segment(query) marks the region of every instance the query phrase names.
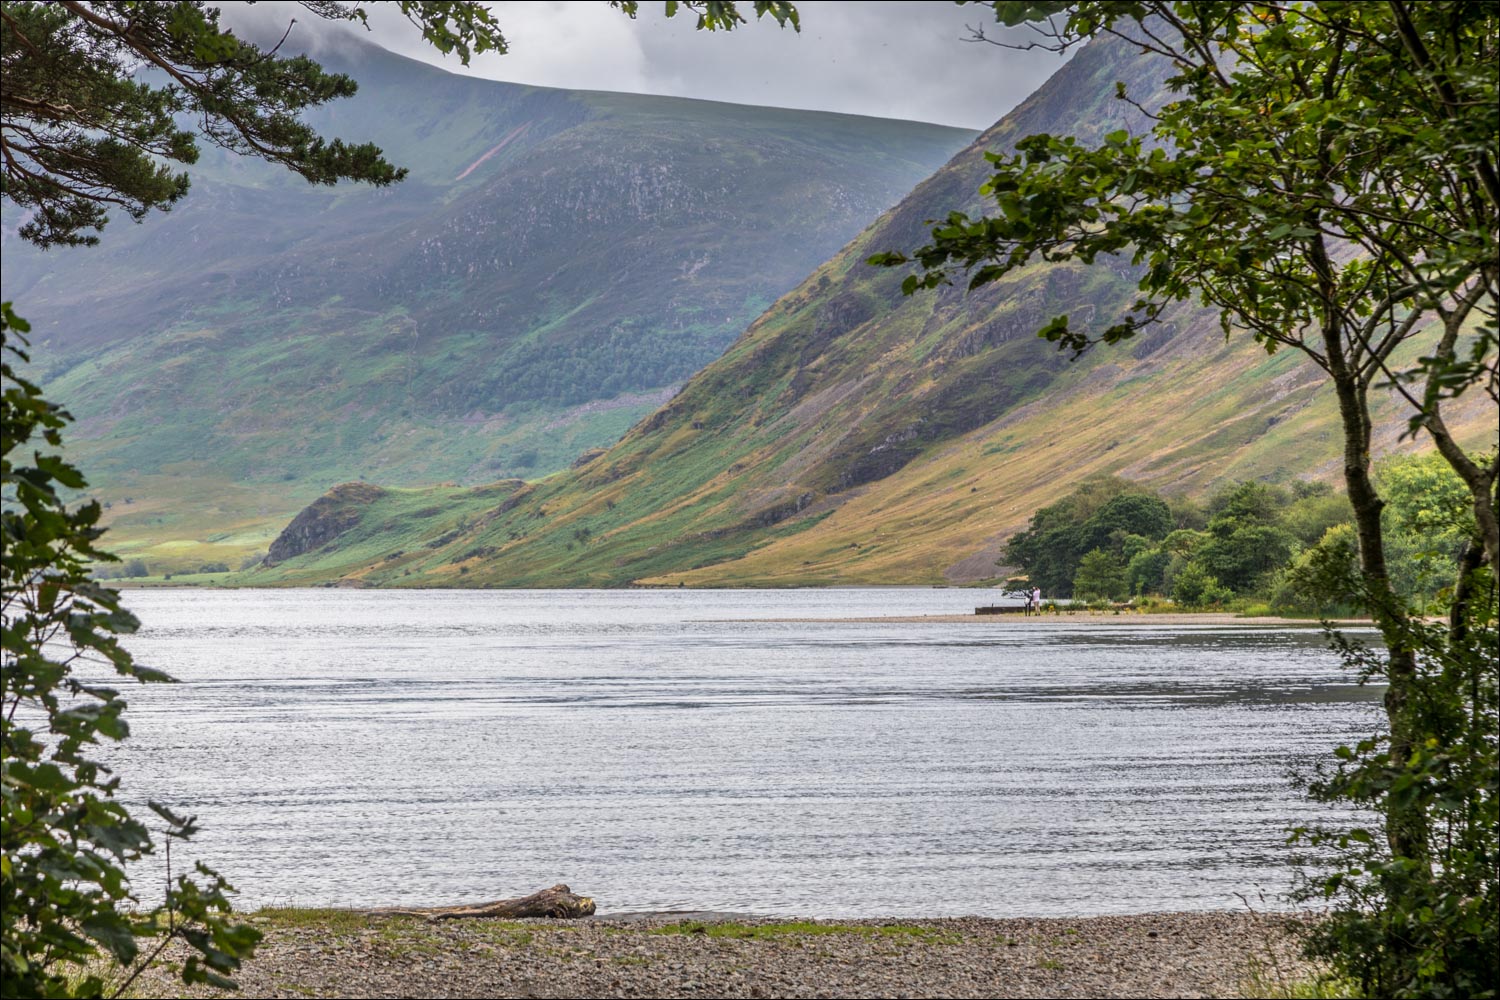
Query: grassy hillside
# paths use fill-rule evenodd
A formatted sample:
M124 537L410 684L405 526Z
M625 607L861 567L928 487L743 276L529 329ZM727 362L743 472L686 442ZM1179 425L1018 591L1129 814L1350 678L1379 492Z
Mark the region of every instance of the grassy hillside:
M295 512L337 482L363 477L396 486L539 476L568 466L583 450L610 444L729 344L754 317L973 137L968 131L924 124L676 99L539 89L458 76L352 41L320 59L360 80L360 95L319 113L325 132L377 142L413 175L392 190L312 187L262 164L207 151L183 205L142 225L113 221L101 247L36 252L9 236L4 243L4 289L35 332L36 375L81 420L69 444L112 514L117 547L167 566L194 559L230 561L267 543Z
M372 508L338 542L238 577L241 582L443 586L770 585L980 582L1004 575L998 561L1006 538L1089 473L1116 473L1170 492L1199 493L1235 479L1336 478L1339 442L1337 414L1317 372L1293 351L1270 356L1246 338L1226 342L1213 317L1185 308L1148 335L1072 362L1034 335L1047 318L1069 310L1105 323L1133 298L1130 269L1117 263L1034 267L967 297L955 288L905 299L898 290L902 275L863 265L870 252L920 243L926 220L971 202L986 169L982 153L1040 130L1101 131L1134 124L1128 108L1112 99L1114 79L1128 80L1135 95L1153 90L1155 69L1131 54L1097 44L1081 53L1032 97L764 313L724 354L615 446L578 468L487 500L474 490L445 495L441 515L389 519ZM1493 410L1478 401L1456 420L1473 439L1493 434ZM1401 448L1397 404L1385 400L1381 450Z

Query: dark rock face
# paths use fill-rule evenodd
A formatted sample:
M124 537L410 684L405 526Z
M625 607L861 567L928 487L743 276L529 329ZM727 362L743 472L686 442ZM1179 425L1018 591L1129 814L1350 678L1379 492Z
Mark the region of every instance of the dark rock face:
M363 508L385 496L386 490L360 481L337 485L298 514L270 546L265 563L270 567L291 558L318 549L353 527L359 522Z
M794 499L768 507L756 513L743 527L772 527L788 518L800 513L810 505L815 498L812 492L804 492Z
M590 448L581 453L572 463L570 468L579 469L589 464L606 453L607 449L603 448Z

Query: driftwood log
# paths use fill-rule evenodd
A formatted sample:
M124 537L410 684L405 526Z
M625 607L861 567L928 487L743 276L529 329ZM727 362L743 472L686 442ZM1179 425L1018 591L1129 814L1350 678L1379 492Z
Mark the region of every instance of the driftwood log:
M527 896L482 903L440 907L410 908L385 908L360 911L374 915L401 916L421 916L433 921L467 918L489 918L512 919L531 917L566 919L585 917L595 914L595 904L592 898L574 894L566 884L558 884Z

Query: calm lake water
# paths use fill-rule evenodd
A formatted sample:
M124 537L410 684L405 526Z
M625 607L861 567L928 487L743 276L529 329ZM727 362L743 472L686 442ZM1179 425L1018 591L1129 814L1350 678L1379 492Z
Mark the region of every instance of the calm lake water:
M1355 688L1314 628L1073 624L1018 618L980 624L778 623L745 619L970 612L991 595L957 589L766 591L133 591L126 598L145 625L129 644L139 661L168 670L184 683L129 689L132 738L113 754L131 799L159 798L201 818L193 850L239 886L243 905L447 904L521 894L562 880L597 899L600 910L703 909L802 915L1065 915L1240 907L1238 895L1281 894L1290 883L1284 827L1319 815L1288 783L1288 775L1381 725L1377 690Z

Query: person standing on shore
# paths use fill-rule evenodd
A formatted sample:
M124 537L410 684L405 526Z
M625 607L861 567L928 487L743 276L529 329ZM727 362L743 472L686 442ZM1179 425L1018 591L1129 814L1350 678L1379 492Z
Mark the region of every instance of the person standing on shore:
M1041 613L1041 607L1042 595L1039 587L1033 587L1030 594L1030 604L1039 616Z

